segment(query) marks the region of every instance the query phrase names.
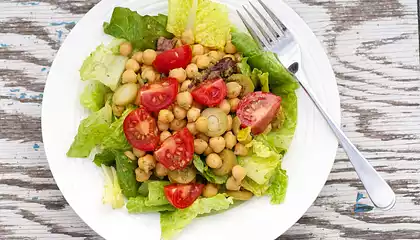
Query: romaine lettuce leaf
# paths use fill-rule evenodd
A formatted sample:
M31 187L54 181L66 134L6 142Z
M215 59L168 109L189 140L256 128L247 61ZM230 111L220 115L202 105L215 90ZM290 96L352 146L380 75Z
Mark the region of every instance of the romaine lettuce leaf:
M258 84L255 86L261 86L261 91L264 92L270 92L269 85L269 73L264 73L260 70L256 68L254 68L252 72L251 77L252 81Z
M116 171L114 167L106 167L105 165L101 165L104 175L105 179L105 183L103 199L103 203L106 204L111 204L112 208L117 209L115 208L120 208L124 206L124 200L123 196L122 191L119 184L117 175Z
M274 204L279 204L283 202L285 198L288 184L288 177L285 170L284 170L280 168L282 167L278 166L271 180L271 182L270 187L269 187L267 192L271 197L271 203Z
M168 12L167 31L168 31L174 34L175 36L180 37L185 30L186 30L189 20L190 11L193 6L193 1L198 1L196 0L168 0ZM194 15L197 11L193 9L192 9ZM192 19L195 20L195 18Z
M270 183L268 182L264 184L258 184L250 178L248 177L247 177L242 181L241 185L243 188L251 192L256 196L261 196L265 195L268 189L269 189Z
M126 205L126 207L129 213L140 213L155 212L174 211L177 209L176 208L169 204L156 206L150 206L146 205L147 199L148 201L147 197L141 196L137 196L137 197L129 199Z
M93 162L98 166L100 167L101 165L110 166L114 165L115 163L115 152L112 150L106 149L101 152L102 153L97 153L94 158Z
M116 169L119 182L120 186L121 186L122 192L127 198L134 197L136 197L138 194L139 183L136 180L135 170L137 167L137 161L133 161L126 156L123 152L116 152L115 156L116 158Z
M169 203L164 193L164 188L165 186L170 184L170 182L166 181L148 181L147 188L148 186L148 198L145 202L146 206L156 206L165 205L169 204Z
M194 154L193 163L196 168L204 178L206 178L207 181L217 184L222 184L226 183L227 179L228 179L228 175L222 176L218 176L213 173L205 163L198 155Z
M134 110L134 107L128 107L124 112L120 118L113 122L109 128L107 133L102 142L102 149L106 149L127 150L132 148L130 144L128 142L125 136L123 129L123 124L125 119L129 113L133 110Z
M237 31L238 30L233 30L231 33L232 37L231 41L236 47L238 51L238 52L242 53L245 57L250 57L258 54L262 52L263 51L262 49L256 41L254 41L252 37L246 33Z
M112 108L107 103L102 109L98 111L93 113L79 123L78 132L74 139L73 143L67 153L67 157L78 157L83 158L88 157L91 151L96 145L100 143L107 133L107 132L112 120Z
M251 77L251 69L248 63L247 62L248 58L244 57L245 58L242 58L241 62L237 63L237 67L238 67L240 73L249 77ZM253 81L255 87L256 86L257 86L256 82Z
M80 101L83 106L93 112L95 112L101 109L105 104L105 95L111 90L100 82L96 81L90 81L85 87L80 97Z
M125 39L131 42L134 49L142 50L149 49L155 49L157 39L162 36L166 38L171 38L174 36L166 30L166 25L162 24L166 22L166 17L161 14L157 16L147 16L149 15L142 16L136 12L127 8L115 7L111 19L109 23L105 22L103 26L105 33L115 37Z
M113 91L116 89L122 74L125 69L125 64L128 58L123 56L118 55L114 55L112 48L106 47L102 44L97 47L95 51L90 54L90 56L85 59L82 66L80 70L80 76L82 80L93 80L98 81L109 87Z
M180 232L195 218L199 215L206 214L216 211L224 210L228 208L233 203L233 199L230 197L227 198L225 194L217 194L216 196L209 198L200 198L195 201L190 207L183 209L178 209L173 212L167 212L161 213L160 221L162 234L161 235L161 239L168 240L172 238Z

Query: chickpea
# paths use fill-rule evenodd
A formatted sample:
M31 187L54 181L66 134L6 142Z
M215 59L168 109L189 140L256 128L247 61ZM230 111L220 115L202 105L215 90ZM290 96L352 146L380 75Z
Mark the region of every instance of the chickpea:
M149 180L149 179L152 174L152 172L146 172L139 168L136 168L135 171L136 176L136 180L139 182L144 182L148 180Z
M197 60L199 56L196 56L192 57L192 58L191 62L195 64L197 63Z
M132 46L130 42L124 42L120 44L119 49L121 55L123 56L127 56L131 54L132 50Z
M248 150L243 144L239 143L237 143L234 148L234 154L240 156L247 156L248 154Z
M192 30L190 29L187 30L182 33L181 39L184 44L188 44L190 45L194 43L194 35Z
M219 60L223 58L226 54L226 53L222 51L218 51L219 56Z
M139 158L145 156L146 154L146 152L139 149L133 148L133 152L135 156Z
M147 65L151 66L157 55L156 51L152 49L148 49L144 51L142 56L142 60L145 65Z
M226 131L230 131L232 130L233 120L231 115L228 115L227 118L227 126Z
M196 127L199 132L203 132L204 133L208 132L208 119L205 117L199 117L196 121Z
M124 154L125 156L129 158L129 159L133 161L137 160L137 159L133 152L129 151L125 151Z
M192 54L193 56L202 55L204 54L204 47L200 44L196 44L192 46Z
M186 91L184 92L182 92L178 93L176 99L179 106L187 110L190 109L191 106L193 102L193 98L190 92Z
M170 124L170 129L174 131L177 131L185 127L187 123L186 120L184 120L174 119Z
M235 135L237 135L240 129L241 122L240 120L236 115L233 119L232 124L232 130Z
M235 135L230 131L228 132L224 135L224 137L226 144L226 148L231 149L236 145L237 141L237 139Z
M138 62L137 61L133 59L130 59L126 62L125 67L128 70L132 69L130 70L134 70L132 71L137 72L140 70L140 66Z
M238 191L240 188L240 183L237 182L235 178L231 176L232 177L229 177L226 183L226 189L233 191Z
M200 115L200 109L194 107L190 108L187 112L187 116L188 122L195 122L198 118Z
M192 135L196 135L198 132L196 129L196 127L195 122L190 122L189 124L188 122L186 126Z
M113 104L112 106L113 114L118 117L120 117L123 113L125 109L125 107L124 106L120 106Z
M204 69L208 68L210 64L210 60L211 60L208 56L204 55L199 55L197 59L197 63L196 63L198 68L200 69Z
M152 70L154 70L152 66L142 65L141 68L141 72L143 72L149 69Z
M229 41L228 41L225 46L225 52L229 54L235 54L237 51L236 47Z
M138 164L139 168L143 170L147 173L151 170L155 168L156 164L156 160L153 155L149 154L146 155L138 159Z
M210 153L206 158L206 164L211 168L212 168L216 169L221 167L223 162L219 155L215 153Z
M237 62L241 62L242 60L242 55L239 53L235 53L234 56L235 57Z
M165 166L158 162L156 165L155 170L155 175L158 177L162 177L167 176L169 171Z
M210 49L208 47L204 47L203 50L204 51L203 54L206 54L210 52Z
M171 136L173 135L168 131L163 131L162 133L161 131L160 137L160 141L162 142L164 141Z
M186 70L185 70L182 68L174 68L176 69L172 69L169 73L169 77L175 78L180 83L184 82L186 80L187 76Z
M236 112L238 105L240 101L239 98L232 98L234 99L229 99L228 101L231 107L231 112Z
M227 90L227 97L231 99L236 98L240 95L242 88L242 87L239 83L235 82L229 82L226 84Z
M211 60L211 63L215 63L219 61L221 58L220 54L216 51L211 51L207 54Z
M137 75L135 71L131 69L128 69L124 71L122 75L122 82L123 84L128 83L136 83L137 81Z
M218 191L218 189L216 185L211 183L208 183L203 189L202 195L207 198L213 197L213 196L217 195Z
M191 80L187 80L183 82L180 89L181 92L185 91L189 91L190 90L190 86L194 85L193 84Z
M223 99L218 106L218 108L220 108L224 113L229 114L230 110L230 106L229 102L225 99Z
M213 153L213 152L212 148L208 146L205 150L204 153L205 156L207 156L212 153Z
M194 150L196 154L203 154L205 150L206 150L208 146L207 142L201 139L194 139Z
M165 123L160 121L157 122L158 128L160 131L165 131L169 129L169 125L170 125L169 123Z
M147 81L151 83L155 81L156 77L156 74L154 70L150 69L147 69L141 73L141 75L142 79L146 79Z
M181 120L186 118L187 112L185 109L177 105L176 105L173 110L175 118Z
M246 176L246 169L239 165L237 165L232 168L232 176L237 180L235 181L241 182Z
M214 137L210 138L209 142L209 146L212 148L215 153L219 153L225 148L226 144L226 143L224 138L219 136L220 137Z
M159 111L158 117L158 121L162 122L163 123L168 123L172 122L174 118L174 114L170 111L166 109L163 109Z
M235 57L232 55L230 54L225 55L223 58L230 58L234 61L235 61Z
M209 142L209 138L206 134L202 133L198 133L196 137L199 139L201 139L206 142Z
M186 68L186 73L188 78L192 78L195 77L198 72L199 72L198 67L195 63L193 63L189 64Z
M132 59L136 60L139 64L142 64L143 60L142 57L143 59L143 52L136 52L136 54L135 52L131 58Z

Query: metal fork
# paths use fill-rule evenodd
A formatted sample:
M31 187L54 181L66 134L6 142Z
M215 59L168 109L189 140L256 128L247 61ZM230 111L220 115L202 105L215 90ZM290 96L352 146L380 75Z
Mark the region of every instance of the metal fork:
M251 1L249 2L252 9L256 14L252 14L250 10L245 6L242 6L251 21L248 21L241 12L237 10L238 14L255 41L259 42L264 49L275 53L279 56L278 60L285 64L294 75L302 88L307 94L316 106L323 117L326 121L346 152L349 158L364 186L371 200L376 207L385 210L391 209L395 204L395 194L391 188L372 166L362 155L346 136L340 128L332 119L321 104L311 88L306 82L299 80L299 76L304 75L303 71L299 71L301 65L301 52L300 47L288 29L274 13L268 8L264 2L257 0L265 11L265 15L270 17L267 20L264 15ZM254 27L251 23L249 22L254 22Z

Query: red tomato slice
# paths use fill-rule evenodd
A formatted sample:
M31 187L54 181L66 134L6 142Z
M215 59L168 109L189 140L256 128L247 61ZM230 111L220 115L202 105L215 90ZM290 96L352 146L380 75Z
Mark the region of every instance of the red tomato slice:
M140 105L140 104L144 106L148 111L152 112L156 112L166 108L170 105L175 101L178 90L178 81L174 78L165 78L160 81L149 84L149 83L145 84L140 90L138 95L140 96L140 101L136 100L136 104Z
M156 57L153 63L153 66L161 73L163 73L168 74L170 70L177 68L186 68L189 63L190 65L190 63L192 59L192 51L190 46L189 45L185 45L180 47L168 50L161 53Z
M159 162L163 165L170 170L182 169L188 166L191 162L193 158L194 149L193 136L187 128L184 128L172 136L166 139L155 153L154 153L157 160Z
M195 101L203 105L210 106L210 107L218 105L226 96L227 94L227 88L225 83L223 79L221 78L217 78L219 79L212 80L208 80L202 83L192 91L192 95Z
M158 131L157 125L155 120L145 108L141 107L129 113L125 119L123 125L123 129L126 137L129 143L135 148L145 151L153 151L157 147L159 142Z
M166 197L171 204L175 207L179 209L183 209L188 207L193 204L196 199L200 196L204 187L204 184L190 183L192 184L171 184L164 187L164 192Z
M248 94L239 102L238 107L236 113L241 122L242 127L246 127L250 126L253 134L257 135L263 132L274 118L279 110L281 101L281 98L271 93L261 92L253 92Z

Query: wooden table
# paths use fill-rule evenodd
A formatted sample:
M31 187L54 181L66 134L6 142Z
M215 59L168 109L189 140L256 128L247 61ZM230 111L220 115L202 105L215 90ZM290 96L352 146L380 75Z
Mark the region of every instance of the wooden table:
M335 164L328 181L317 200L307 212L281 239L420 239L420 78L417 10L416 0L286 0L290 5L302 16L324 45L336 74L342 103L342 125L343 129L381 174L392 186L397 195L397 204L394 210L387 212L376 211L360 214L353 213L357 192L364 192L362 185L342 150L338 152ZM102 239L77 216L66 202L53 180L44 151L41 134L41 106L43 89L49 68L60 45L75 24L98 0L1 0L0 5L0 239Z

